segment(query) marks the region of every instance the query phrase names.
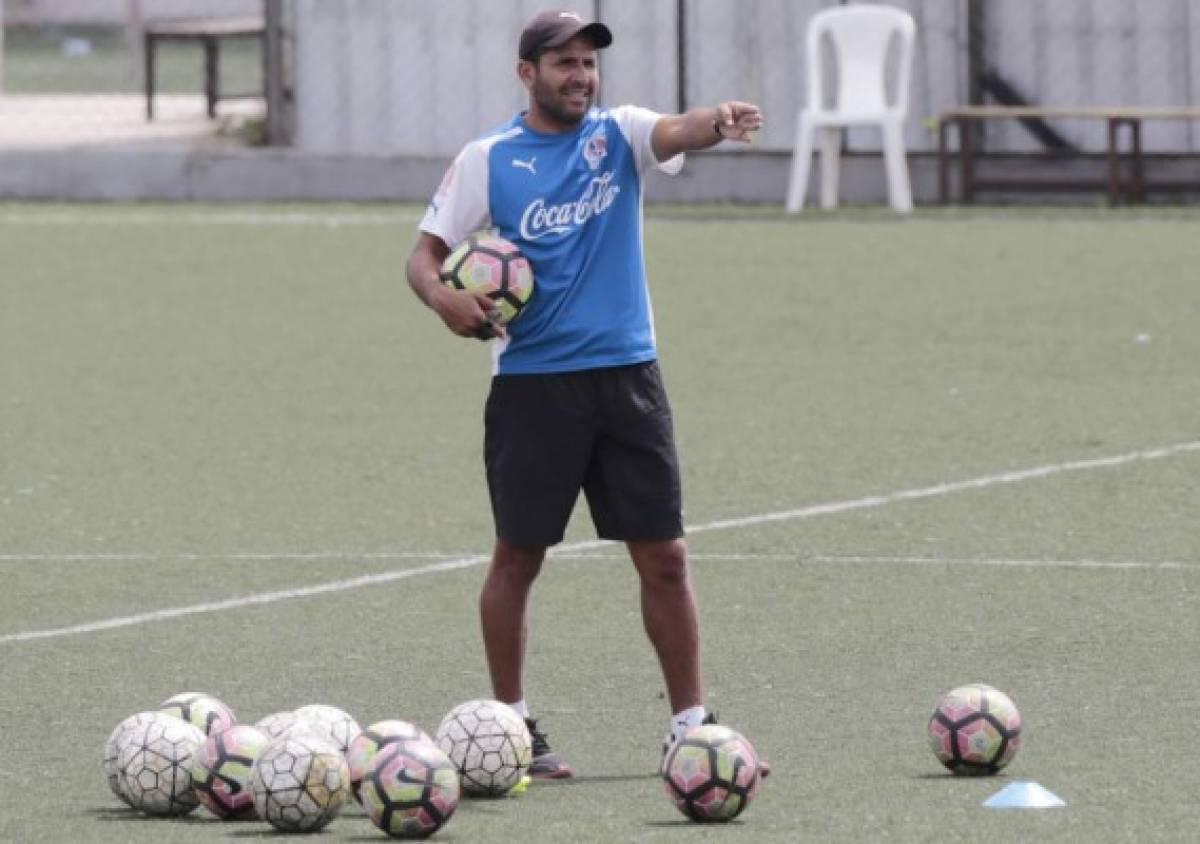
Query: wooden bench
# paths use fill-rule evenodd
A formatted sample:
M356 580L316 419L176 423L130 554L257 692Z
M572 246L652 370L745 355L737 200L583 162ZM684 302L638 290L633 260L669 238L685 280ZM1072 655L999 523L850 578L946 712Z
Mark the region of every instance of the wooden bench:
M215 117L217 100L221 99L263 96L262 92L242 94L224 94L220 93L219 58L220 42L225 39L252 38L265 39L266 30L264 17L252 17L173 20L159 21L146 24L143 35L145 74L146 114L148 122L154 118L153 100L156 80L156 48L160 41L189 41L202 43L204 53L204 90L209 118Z
M962 203L972 203L978 190L1052 191L1105 190L1110 204L1118 204L1123 198L1133 202L1144 202L1146 192L1153 189L1174 190L1200 189L1200 181L1146 182L1140 125L1146 120L1200 120L1200 107L1070 107L998 106L963 106L944 111L938 118L939 196L943 204L949 201L949 173L953 154L949 149L948 137L950 126L956 127L958 136L959 189ZM1067 119L1103 120L1107 123L1106 178L1102 180L1006 178L980 178L976 175L978 127L982 121L998 119L1036 120ZM1128 129L1129 147L1127 154L1121 154L1119 136L1123 127ZM1127 180L1122 173L1125 162L1130 172Z

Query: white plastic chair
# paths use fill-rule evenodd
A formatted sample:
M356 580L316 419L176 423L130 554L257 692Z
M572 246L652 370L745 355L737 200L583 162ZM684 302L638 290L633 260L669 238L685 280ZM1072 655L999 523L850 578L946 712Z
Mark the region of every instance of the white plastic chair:
M821 161L820 203L823 209L837 206L841 139L844 126L877 125L881 127L890 206L900 213L912 211L912 198L903 137L916 26L911 15L895 7L863 4L825 9L811 17L806 34L808 105L799 112L786 206L788 213L798 213L803 206L809 178L815 133L820 130L819 149ZM821 45L824 37L829 36L837 69L837 89L833 107L826 107L823 95L825 89ZM899 53L896 102L890 106L887 101L887 56L892 36L898 36Z

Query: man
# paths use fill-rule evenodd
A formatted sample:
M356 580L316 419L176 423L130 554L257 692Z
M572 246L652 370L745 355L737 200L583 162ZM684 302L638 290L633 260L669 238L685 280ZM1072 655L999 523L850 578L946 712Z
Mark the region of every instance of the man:
M600 538L624 541L640 579L643 623L661 664L672 712L667 743L706 719L700 675L697 611L687 566L679 477L670 410L659 373L641 243L642 177L648 166L678 173L684 152L708 148L724 140L746 141L763 123L758 107L735 101L667 117L632 105L608 110L594 108L599 83L597 51L613 43L610 29L570 12L544 11L530 20L520 38L517 74L529 93L528 110L460 151L420 223L421 236L407 263L408 281L417 295L457 336L493 339L493 379L485 413L485 465L496 528L494 552L480 598L482 631L495 697L512 705L528 722L534 742L533 777L556 778L573 775L530 716L523 684L527 600L549 546L559 543L581 488ZM441 266L452 247L480 228L491 228L520 247L533 266L536 291L519 320L502 327L486 295L449 289L438 280Z

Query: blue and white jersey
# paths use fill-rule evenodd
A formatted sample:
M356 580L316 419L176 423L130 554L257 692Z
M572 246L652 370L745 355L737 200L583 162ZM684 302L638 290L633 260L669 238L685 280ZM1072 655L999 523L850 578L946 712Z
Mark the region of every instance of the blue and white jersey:
M651 165L673 174L682 167L682 155L658 164L651 146L651 131L661 115L640 107L624 106L608 110L592 108L575 131L545 135L531 129L520 114L496 131L466 145L450 167L418 227L454 247L473 231L489 227L518 246L534 267L535 293L519 318L509 325L507 338L493 342L493 371L502 374L554 373L632 364L656 359L657 352L642 250L642 200L644 171Z

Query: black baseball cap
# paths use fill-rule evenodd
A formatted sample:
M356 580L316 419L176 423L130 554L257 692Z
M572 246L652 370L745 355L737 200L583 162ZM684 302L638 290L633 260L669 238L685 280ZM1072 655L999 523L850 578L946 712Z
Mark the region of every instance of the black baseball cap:
M608 27L602 23L585 21L579 14L570 11L548 10L537 14L528 22L522 32L519 44L519 59L533 62L544 50L558 48L579 35L587 35L598 49L606 48L612 44L613 36Z

